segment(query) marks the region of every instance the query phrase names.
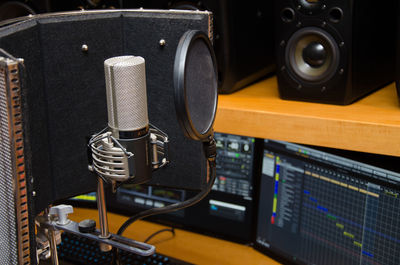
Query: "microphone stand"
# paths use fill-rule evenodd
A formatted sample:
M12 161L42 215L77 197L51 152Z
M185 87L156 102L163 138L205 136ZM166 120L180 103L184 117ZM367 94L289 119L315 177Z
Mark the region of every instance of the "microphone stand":
M104 184L104 180L100 177L98 177L97 198L97 202L99 218L100 228L100 233L99 238L106 239L110 238L111 234L109 233L108 224L107 212L106 205L105 197ZM99 243L101 251L106 252L110 251L112 250L112 246L107 244L101 243Z
M108 221L105 195L104 182L103 178L99 176L97 176L98 183L96 196L97 202L99 219L100 229L100 233L99 238L103 239L107 239L110 238L111 234L109 232ZM112 246L102 243L99 244L99 245L102 252L108 252L108 251L112 250ZM108 143L112 145L112 140L108 137Z

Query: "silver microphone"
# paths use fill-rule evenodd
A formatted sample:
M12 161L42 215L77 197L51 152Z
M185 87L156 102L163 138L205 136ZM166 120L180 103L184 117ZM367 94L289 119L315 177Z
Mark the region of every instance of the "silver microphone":
M104 63L106 86L108 117L108 128L90 138L89 146L91 153L92 162L88 169L96 172L98 176L97 202L99 211L100 232L99 237L103 239L109 239L111 235L108 230L108 225L104 186L104 181L119 182L124 182L128 180L132 183L139 184L151 180L152 169L157 169L167 164L168 160L166 154L168 142L168 137L158 129L149 127L147 104L145 69L145 61L142 57L134 56L121 56L107 59ZM100 247L102 251L110 251L112 246L101 242Z
M107 101L108 119L108 128L107 132L93 136L90 143L93 161L93 168L103 179L122 182L130 179L132 183L143 183L149 181L151 177L152 170L161 167L167 163L166 151L167 136L157 129L149 128L147 101L145 69L145 61L142 57L136 56L121 56L108 59L104 62Z
M119 132L133 133L138 133L142 131L142 134L147 133L149 123L148 118L147 101L145 67L145 60L139 56L121 56L108 59L104 62L107 98L108 120L108 124L115 137L119 137Z

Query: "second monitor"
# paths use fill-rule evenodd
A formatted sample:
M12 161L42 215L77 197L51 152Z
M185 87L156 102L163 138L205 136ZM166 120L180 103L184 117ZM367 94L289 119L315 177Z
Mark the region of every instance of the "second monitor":
M217 179L210 194L203 200L196 205L177 212L152 217L151 220L176 227L184 228L245 243L253 241L254 229L254 220L256 195L255 188L257 180L253 176L257 175L260 168L257 160L260 146L256 138L218 133L214 133L217 141ZM125 184L115 194L109 193L108 200L108 209L127 215L131 215L148 208L160 207L185 200L195 195L196 192L140 185L133 185Z

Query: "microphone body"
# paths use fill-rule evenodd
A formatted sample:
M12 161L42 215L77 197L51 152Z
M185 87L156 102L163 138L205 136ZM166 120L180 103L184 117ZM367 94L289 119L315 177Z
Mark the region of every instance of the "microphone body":
M151 180L152 168L151 157L151 153L149 149L150 143L150 133L148 132L143 136L138 138L130 139L123 139L119 138L118 140L123 147L133 153L134 155L128 163L128 173L129 179L133 179L131 183L141 184L147 182Z
M127 152L133 153L130 158L126 158L128 167L119 177L109 177L114 180L121 181L131 180L135 183L142 183L150 180L152 169L150 143L150 137L148 116L145 68L145 61L142 57L136 56L121 56L108 59L104 62L106 85L108 120L108 127L113 136ZM115 170L120 170L116 166Z

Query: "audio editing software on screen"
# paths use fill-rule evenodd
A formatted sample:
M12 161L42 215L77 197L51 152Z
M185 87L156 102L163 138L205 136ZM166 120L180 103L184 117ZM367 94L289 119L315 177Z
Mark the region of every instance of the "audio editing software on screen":
M129 207L133 210L140 210L152 208L157 208L183 201L185 198L185 191L148 186L143 185L129 184L124 184L117 192L114 197L112 201L111 208L114 208L115 204L122 206L122 209ZM170 213L173 215L182 216L183 218L184 213L183 211L178 211Z
M190 229L243 242L250 242L254 233L254 199L253 188L254 184L253 175L255 170L254 163L256 141L255 138L215 133L217 144L217 180L212 190L208 196L196 205L176 212L152 217L152 220L171 225ZM143 210L155 207L160 207L185 200L193 196L197 192L161 188L152 186L123 184L115 194L109 193L107 197L109 209L123 214L130 215Z
M350 264L393 265L400 264L400 192L399 187L400 177L398 173L352 160L325 152L294 144L265 140L264 149L256 243L258 248L279 253L294 261L309 264Z
M217 191L223 194L230 194L250 203L253 199L253 167L254 145L255 139L253 138L216 133L217 147L218 152L217 159L217 177L212 190ZM246 206L242 204L234 204L227 202L209 199L209 204L210 214L221 217L241 221L245 220L247 208L252 206Z

